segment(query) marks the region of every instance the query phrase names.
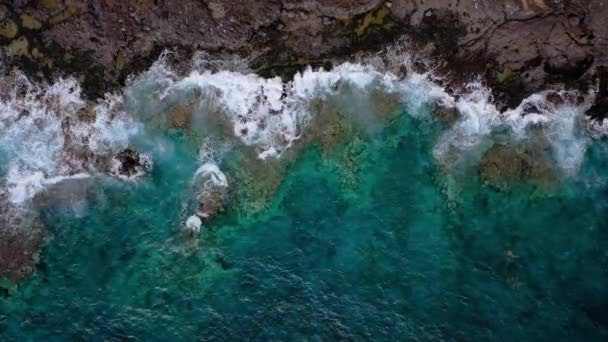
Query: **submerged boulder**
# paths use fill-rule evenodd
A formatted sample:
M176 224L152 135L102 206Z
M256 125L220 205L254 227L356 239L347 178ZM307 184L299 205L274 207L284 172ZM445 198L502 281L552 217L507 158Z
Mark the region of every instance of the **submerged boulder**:
M215 163L207 162L198 169L194 176L194 180L195 188L199 188L196 205L196 214L189 217L186 222L184 228L188 233L193 234L200 232L201 227L206 224L223 209L223 203L226 195L228 184L226 176Z
M191 122L191 109L186 106L178 106L170 112L170 126L174 128L182 129L186 129L190 128Z
M203 189L197 198L197 212L186 220L184 227L184 232L190 237L191 237L200 232L203 225L208 224L223 208L223 203L225 196L225 188L218 187L213 189Z
M9 229L0 229L0 278L5 276L9 277L12 281L20 281L26 278L34 272L35 266L43 236L42 231L38 229L33 230L28 232L24 231L17 231Z
M455 122L459 119L460 115L458 111L455 107L451 107L439 106L433 110L432 113L432 117L437 120L441 122L453 123Z
M516 184L526 184L544 188L548 188L557 181L554 168L552 168L546 156L544 156L542 147L538 146L526 146L522 147L497 143L488 150L483 156L479 168L479 175L484 184L499 191L506 191Z
M32 213L22 211L11 204L6 193L0 190L0 279L6 277L15 282L23 280L29 276L34 272L37 259L45 233L42 223Z
M198 209L197 214L205 224L207 222L219 212L220 212L222 208L222 204L225 194L225 188L221 187L210 189L211 190L204 189L198 197Z

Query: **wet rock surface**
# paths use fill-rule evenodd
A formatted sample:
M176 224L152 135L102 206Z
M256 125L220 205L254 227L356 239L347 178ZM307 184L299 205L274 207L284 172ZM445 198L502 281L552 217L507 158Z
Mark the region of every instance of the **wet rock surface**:
M483 155L479 168L479 175L483 183L492 188L498 191L509 191L514 184L526 184L534 186L541 189L547 189L556 184L557 180L555 171L543 153L544 148L541 146L515 146L508 144L502 144L498 143L493 146Z
M221 211L224 198L226 192L224 188L216 187L218 188L208 189L204 190L198 197L198 210L197 214L201 219L204 224L211 220L211 219Z
M151 167L151 162L147 157L130 148L126 148L113 157L112 174L125 177L136 177L145 174Z
M24 279L31 275L34 271L36 262L45 232L41 223L36 217L31 217L32 214L23 212L9 203L7 194L0 188L0 279L7 278L13 281L19 281Z
M602 0L570 0L560 1L538 0L477 1L473 0L362 0L354 1L332 0L303 1L285 0L254 0L237 2L224 0L185 0L178 3L148 0L133 2L110 0L97 1L51 0L45 1L18 1L0 5L0 42L4 48L5 59L30 71L47 77L66 72L80 77L89 96L96 97L121 86L127 76L146 69L164 48L174 48L187 58L198 49L216 53L237 53L248 57L259 73L265 75L288 75L305 64L324 65L328 62L349 58L357 51L376 50L404 34L410 36L416 44L432 50L434 55L448 62L444 66L457 80L481 73L494 88L496 97L505 107L512 107L529 94L544 88L593 86L593 78L599 68L608 64L608 29L605 24L608 7ZM594 115L601 118L606 114L604 106L595 108Z

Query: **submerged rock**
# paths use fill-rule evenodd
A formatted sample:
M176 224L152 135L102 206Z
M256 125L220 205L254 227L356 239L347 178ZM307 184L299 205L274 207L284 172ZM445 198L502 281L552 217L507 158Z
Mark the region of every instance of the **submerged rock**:
M214 162L207 162L198 169L194 176L194 187L199 190L196 200L196 214L189 217L185 223L185 231L190 234L195 234L199 233L202 226L207 223L223 209L223 203L226 195L228 184L226 176Z
M170 125L175 128L182 129L186 129L190 128L191 122L191 109L184 106L178 106L173 110L171 111L169 116L170 120Z
M225 195L225 188L222 187L218 187L213 189L204 189L198 197L198 209L197 213L198 217L202 220L202 223L207 223L216 215L222 210L222 205Z
M447 107L439 106L433 110L432 113L433 118L434 118L439 121L443 122L452 123L456 122L460 117L460 114L456 108L452 107Z
M516 184L527 184L543 188L548 188L557 181L554 169L550 165L542 150L539 146L527 146L520 149L516 146L498 143L493 146L483 155L479 169L479 174L482 181L488 186L500 191L506 191Z
M39 252L45 233L42 223L38 219L33 213L23 211L13 206L8 200L7 194L2 190L0 190L0 278L7 277L16 282L23 280L29 276L34 272Z

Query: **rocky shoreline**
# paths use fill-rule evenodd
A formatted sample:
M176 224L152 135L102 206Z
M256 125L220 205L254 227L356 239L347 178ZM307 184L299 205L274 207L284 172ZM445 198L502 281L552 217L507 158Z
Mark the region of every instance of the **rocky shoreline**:
M87 95L92 99L122 87L127 77L147 69L164 49L175 49L185 61L197 50L220 54L237 54L249 59L253 68L263 75L289 75L305 65L324 65L351 58L357 52L376 51L403 36L408 36L418 49L441 61L439 69L457 80L481 76L494 90L496 100L505 107L513 107L530 94L542 89L603 87L590 114L597 118L605 118L607 105L608 28L603 20L608 16L608 6L598 0L508 0L504 1L442 0L360 0L356 1L334 0L301 1L291 0L262 1L186 0L175 2L146 0L130 1L20 0L0 5L0 40L6 64L19 67L40 78L51 78L65 74L73 75L81 81Z

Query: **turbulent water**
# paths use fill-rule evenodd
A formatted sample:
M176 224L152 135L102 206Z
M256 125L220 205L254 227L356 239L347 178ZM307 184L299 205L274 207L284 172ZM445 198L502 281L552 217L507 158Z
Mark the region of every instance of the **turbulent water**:
M501 113L493 103L490 91L480 83L472 83L455 95L448 95L431 74L394 71L410 65L406 60L397 68L368 63L337 65L331 70L306 70L288 81L261 78L231 63L194 63L189 75L177 75L161 58L149 71L131 80L122 94L109 95L97 104L86 103L75 80L62 79L51 85L34 84L20 74L3 79L4 95L0 102L0 197L5 215L34 216L46 231L34 274L17 284L8 276L0 282L0 340L370 340L606 340L608 331L608 148L606 124L591 122L583 116L594 95L549 91L533 95L516 108ZM120 153L126 149L137 151L141 164L134 174L122 172ZM30 220L3 220L17 224L1 228L27 237Z

